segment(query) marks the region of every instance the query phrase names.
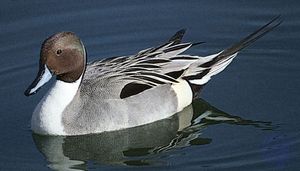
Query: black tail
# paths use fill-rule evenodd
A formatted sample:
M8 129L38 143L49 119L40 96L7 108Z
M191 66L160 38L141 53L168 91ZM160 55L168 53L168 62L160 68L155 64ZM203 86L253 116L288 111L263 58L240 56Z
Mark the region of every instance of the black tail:
M223 70L226 66L230 64L231 60L236 56L236 53L248 46L250 45L258 39L266 34L278 26L282 23L280 16L277 16L265 25L246 37L237 43L236 43L230 47L224 50L219 54L207 62L204 63L199 65L198 67L203 68L200 72L196 72L192 75L187 76L183 77L188 80L193 90L194 95L200 94L199 93L199 92L203 87L210 79L213 75L215 75ZM201 84L196 83L195 80L200 80Z
M240 41L236 43L230 47L226 49L215 58L213 60L203 64L199 67L207 67L211 66L219 61L232 55L238 52L248 46L278 26L282 23L281 16L279 16L281 15L277 16L265 25L260 28Z

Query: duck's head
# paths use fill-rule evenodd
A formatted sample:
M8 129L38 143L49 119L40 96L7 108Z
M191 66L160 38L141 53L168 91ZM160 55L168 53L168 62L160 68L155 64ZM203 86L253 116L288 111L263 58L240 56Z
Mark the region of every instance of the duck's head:
M51 79L52 75L56 75L56 79L69 83L77 81L82 75L85 69L86 61L86 54L84 46L78 37L74 33L70 32L62 32L53 35L48 38L43 42L40 53L39 68L38 74L35 79L32 83L27 89L24 93L27 96L33 95L47 82Z

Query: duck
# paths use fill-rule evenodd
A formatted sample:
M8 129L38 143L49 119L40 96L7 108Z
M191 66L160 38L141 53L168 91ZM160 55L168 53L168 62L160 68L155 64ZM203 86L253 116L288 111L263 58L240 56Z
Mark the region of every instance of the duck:
M55 75L56 79L51 87L34 109L31 120L31 130L37 134L59 136L68 136L90 134L113 131L140 126L171 117L191 104L194 99L198 97L203 88L213 76L224 70L232 61L240 51L282 23L279 15L254 32L231 46L212 55L204 56L185 55L184 52L190 48L204 42L190 43L183 43L182 39L186 29L179 30L164 44L142 50L133 55L106 58L92 62L87 62L87 54L85 46L78 36L72 32L62 32L52 35L43 42L41 46L38 74L24 93L27 97L33 95Z

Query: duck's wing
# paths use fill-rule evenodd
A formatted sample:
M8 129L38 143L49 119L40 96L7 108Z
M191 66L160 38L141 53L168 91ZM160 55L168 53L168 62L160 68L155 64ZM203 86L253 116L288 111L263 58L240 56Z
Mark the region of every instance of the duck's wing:
M181 43L181 40L185 31L186 30L180 30L166 43L160 46L146 49L139 52L135 55L129 56L124 56L109 58L98 61L88 64L84 78L84 81L95 80L106 80L113 81L124 82L123 89L120 97L125 98L129 96L137 94L145 90L164 84L171 84L179 82L177 79L182 75L184 70L189 66L192 61L188 61L182 62L177 66L175 66L172 58L183 52L192 46L192 43ZM132 90L140 90L137 92ZM181 64L185 63L184 66ZM197 58L192 58L195 60Z
M137 64L139 65L133 66L136 64L140 61L140 62L147 58L151 59L155 58L160 54L164 53L163 51L168 48L181 43L184 34L186 30L182 29L177 32L170 38L168 42L159 46L146 49L142 50L135 55L127 56L120 56L112 57L90 63L88 64L87 71L85 71L93 74L87 74L90 76L98 77L104 75L106 75L106 73L114 72L115 70L119 70L119 67L124 68L132 66L134 68L147 68L147 65ZM157 66L151 65L152 66L148 66L148 69L154 68L158 68Z
M99 78L104 79L117 80L124 83L120 96L122 99L142 92L145 90L156 87L163 84L174 84L178 83L179 79L183 79L189 82L191 86L203 86L209 81L212 76L217 74L226 68L237 54L241 50L279 25L281 22L278 16L271 21L256 31L232 46L218 53L205 57L186 55L181 55L181 53L193 46L193 43L181 43L182 38L185 30L181 30L174 35L168 42L160 46L143 50L136 54L131 56L124 56L106 59L89 64L87 68L88 77L85 79L90 79Z

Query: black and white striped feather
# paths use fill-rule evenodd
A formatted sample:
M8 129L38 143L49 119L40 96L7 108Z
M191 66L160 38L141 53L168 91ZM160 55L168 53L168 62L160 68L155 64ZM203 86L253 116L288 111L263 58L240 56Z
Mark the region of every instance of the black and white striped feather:
M191 85L204 86L211 78L211 77L223 71L232 61L240 50L248 46L256 40L264 35L276 27L281 23L280 17L278 16L268 23L242 40L228 48L218 53L205 57L186 55L182 55L182 53L191 47L194 43L181 43L182 38L186 30L180 30L166 43L160 46L146 49L139 52L135 55L129 56L124 56L109 58L98 61L88 64L87 69L87 80L96 78L122 81L126 81L128 84L124 85L124 89L127 88L132 92L135 88L141 90L134 93L131 93L130 96L151 88L164 84L177 84L179 79L187 80ZM125 98L129 96L127 95L122 97Z

